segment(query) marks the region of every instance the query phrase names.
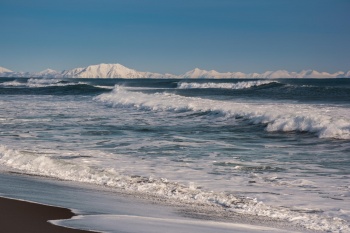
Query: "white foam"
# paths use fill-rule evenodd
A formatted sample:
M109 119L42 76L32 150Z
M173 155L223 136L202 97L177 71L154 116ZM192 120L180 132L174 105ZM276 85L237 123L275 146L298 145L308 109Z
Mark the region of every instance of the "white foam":
M66 82L62 82L63 80L51 78L40 79L36 79L32 78L27 81L27 86L32 88L45 87L62 86L70 86L72 85L87 84L82 82L76 83Z
M114 86L105 86L99 85L95 85L95 87L106 89L114 89Z
M88 183L123 189L129 192L134 192L167 198L170 201L213 206L219 208L225 207L228 211L252 215L269 217L278 220L285 220L304 227L315 230L338 232L343 232L350 231L350 228L345 221L337 217L322 217L316 214L295 212L287 208L269 206L252 198L244 197L239 197L221 192L208 191L198 188L193 185L185 185L169 181L163 178L155 178L149 177L121 175L116 170L109 168L103 168L90 167L81 163L77 164L53 158L48 155L41 153L26 151L19 151L0 145L0 164L26 173L51 177L68 180Z
M83 84L88 85L88 83L82 82L76 82L78 83L70 82L63 82L63 80L55 78L32 78L27 80L27 82L18 82L17 80L0 83L0 86L7 87L27 87L31 88L52 87L59 87L66 86L81 85ZM106 86L96 85L94 86L98 88L108 89L112 89L115 87L113 86Z
M13 81L11 81L0 83L0 86L7 87L14 87L23 86L26 84L24 83L19 82L15 80Z
M218 83L210 82L202 83L182 82L178 83L178 88L181 89L205 89L209 88L222 89L245 89L257 86L265 85L273 83L278 83L275 81L263 80L260 80L256 81L245 81L234 83Z
M129 91L122 87L116 86L112 92L99 95L94 99L115 107L130 107L144 110L159 111L173 111L177 112L182 111L207 112L218 113L222 116L244 118L254 124L266 124L266 130L270 132L289 132L294 131L315 133L321 138L350 139L350 109L334 106L288 103L268 102L260 103L262 102L222 101L182 96L173 94L165 93L146 94L139 92Z
M177 233L181 232L202 233L227 233L231 232L240 233L271 232L286 233L291 231L279 229L275 229L270 227L256 226L244 224L232 223L217 222L205 220L194 220L170 218L159 218L128 215L91 215L85 216L74 217L68 220L61 220L49 221L59 225L75 227L76 226L86 226L86 229L102 230L104 232L109 232L113 233L122 232L137 233L141 232L146 233Z
M34 88L44 87L59 86L76 85L77 83L64 83L59 79L47 78L43 79L39 78L41 79L30 78L32 79L28 79L27 82L18 82L17 80L0 83L0 86L9 87L22 87L20 86ZM77 84L82 84L84 83L79 83Z

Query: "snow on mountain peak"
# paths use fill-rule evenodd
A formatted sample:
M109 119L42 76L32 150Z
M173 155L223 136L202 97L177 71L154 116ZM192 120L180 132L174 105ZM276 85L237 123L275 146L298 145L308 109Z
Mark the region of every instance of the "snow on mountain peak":
M10 70L3 67L0 67L0 73L1 73L14 72Z
M200 68L196 68L187 72L183 75L182 74L182 78L200 78L205 77L208 72L209 71L198 69Z
M66 71L63 72L64 77L85 78L141 78L142 76L142 72L138 72L135 70L126 67L120 64L106 64L102 63L102 64L95 65L91 65L87 67L83 68L78 68Z
M88 67L76 68L59 72L51 69L47 69L37 73L25 72L14 72L0 66L0 74L4 77L32 77L55 78L185 78L192 79L204 78L213 79L236 78L264 78L268 79L287 78L350 78L350 71L345 72L341 71L335 73L319 72L315 70L303 70L299 72L290 72L286 70L268 71L261 73L254 73L230 72L222 73L215 70L209 70L209 71L196 68L181 75L164 74L148 72L141 72L124 66L118 63L114 64L109 64L101 63L101 64L86 66Z
M47 68L49 69L46 69L42 71L38 72L38 74L56 74L61 73L55 70L51 69Z

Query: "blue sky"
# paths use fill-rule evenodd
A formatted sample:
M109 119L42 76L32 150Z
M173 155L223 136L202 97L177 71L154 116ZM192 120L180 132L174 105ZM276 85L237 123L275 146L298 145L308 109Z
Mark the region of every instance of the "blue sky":
M120 63L135 70L180 74L196 67L221 71L263 72L267 70L285 69L291 71L299 71L303 69L311 69L330 72L350 70L350 0L344 0L61 0L57 1L39 0L0 0L0 66L16 71L38 71L48 68L60 70L102 63Z

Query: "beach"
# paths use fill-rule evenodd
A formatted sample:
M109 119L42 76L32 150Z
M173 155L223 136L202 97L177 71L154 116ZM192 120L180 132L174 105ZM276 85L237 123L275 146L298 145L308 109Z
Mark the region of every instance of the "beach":
M0 226L2 232L11 233L17 233L21 232L34 233L44 232L57 233L87 233L92 231L87 231L67 228L54 225L48 222L50 220L65 219L69 219L75 215L68 209L44 205L11 199L5 198L0 198Z
M114 233L125 232L136 233L140 232L149 233L165 232L169 233L176 232L190 232L194 233L205 232L214 232L225 233L230 232L245 233L268 232L309 232L298 228L292 228L289 224L284 225L277 222L262 222L244 217L239 217L233 221L223 218L212 218L211 214L203 210L188 207L170 206L159 201L141 198L123 193L117 193L103 187L99 188L87 185L76 185L70 182L49 179L44 177L36 177L17 174L0 173L0 194L7 198L0 198L1 232L31 232L35 233L42 232L66 233L101 232L110 232Z
M193 0L189 1L129 0L26 1L0 0L0 233L53 233L57 232L136 233L350 233L350 0L327 1L235 0Z

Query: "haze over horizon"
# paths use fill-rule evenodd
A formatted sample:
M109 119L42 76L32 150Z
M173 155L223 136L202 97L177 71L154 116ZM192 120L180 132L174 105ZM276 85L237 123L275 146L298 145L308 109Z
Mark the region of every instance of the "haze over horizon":
M63 70L103 63L119 63L137 70L163 73L182 74L196 67L207 70L216 70L222 72L241 72L248 73L281 70L298 71L311 69L331 73L350 70L350 29L349 1L343 0L330 1L326 0L293 1L283 0L239 0L231 1L225 0L161 1L157 0L143 1L138 0L122 1L95 0L55 1L34 0L29 2L21 0L5 0L0 2L0 23L2 30L0 41L0 66L15 71L40 71L49 68L57 70Z

